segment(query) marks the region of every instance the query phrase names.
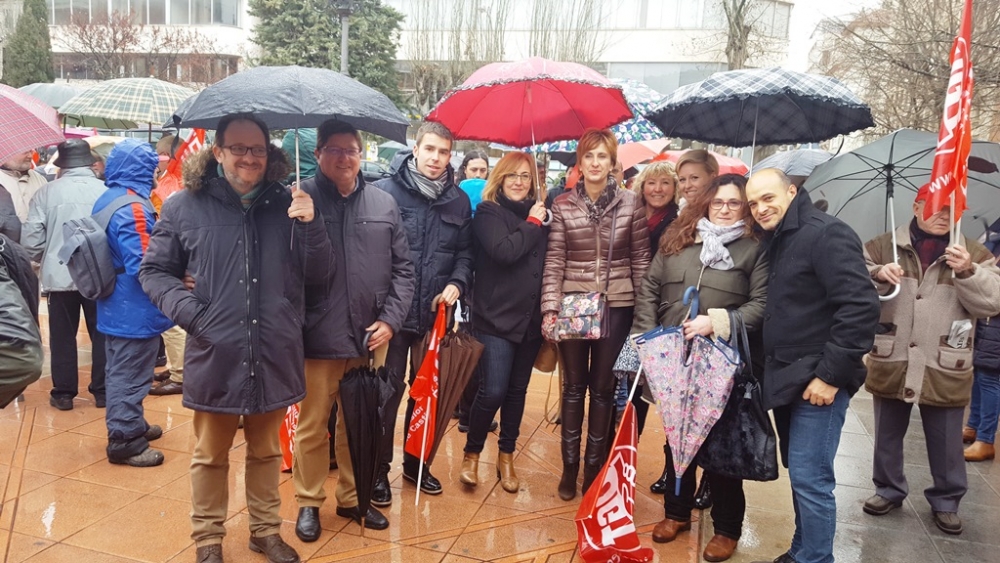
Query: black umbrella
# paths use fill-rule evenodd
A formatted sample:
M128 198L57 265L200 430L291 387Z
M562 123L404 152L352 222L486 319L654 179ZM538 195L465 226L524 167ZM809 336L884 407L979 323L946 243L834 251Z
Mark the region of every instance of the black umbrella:
M292 129L316 127L323 121L333 118L347 122L362 130L405 143L408 121L399 109L383 94L351 78L332 70L294 66L263 67L249 69L232 75L212 85L183 103L166 126L215 129L221 117L236 113L253 113L273 129Z
M373 368L370 361L368 366L353 368L344 375L340 385L340 402L346 427L346 431L355 480L358 503L358 514L362 515L362 533L366 516L370 507L374 484L381 459L381 441L387 430L387 419L394 415L385 411L388 400L398 392L401 382L385 367ZM367 347L367 335L363 344Z
M688 139L734 147L743 147L758 144L785 144L817 142L874 125L869 107L839 81L833 78L791 71L779 68L738 70L715 73L706 80L679 88L660 102L646 117L662 129L667 137Z

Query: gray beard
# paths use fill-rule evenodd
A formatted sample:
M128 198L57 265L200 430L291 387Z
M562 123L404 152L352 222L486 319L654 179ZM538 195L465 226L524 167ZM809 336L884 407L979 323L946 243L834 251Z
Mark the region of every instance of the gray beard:
M238 178L236 175L224 170L224 174L231 187L241 195L245 195L251 192L256 185L257 184L252 184L248 185Z

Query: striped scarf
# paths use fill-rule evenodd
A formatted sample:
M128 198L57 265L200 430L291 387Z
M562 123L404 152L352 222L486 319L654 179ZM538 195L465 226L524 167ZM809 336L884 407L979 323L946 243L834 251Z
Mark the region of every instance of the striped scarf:
M434 201L446 190L448 183L448 176L447 169L438 179L431 179L418 171L415 158L410 158L407 162L408 169L420 193L430 200Z

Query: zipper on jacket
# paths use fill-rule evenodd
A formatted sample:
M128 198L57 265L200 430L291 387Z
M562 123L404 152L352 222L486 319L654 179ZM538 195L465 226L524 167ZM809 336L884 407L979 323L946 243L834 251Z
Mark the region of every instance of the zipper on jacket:
M251 317L251 289L250 266L249 262L250 258L250 252L249 248L252 240L248 229L249 208L243 211L243 227L245 240L244 245L245 280L246 302L247 331L250 375L251 379L255 378L254 350L252 332L252 324L254 320Z

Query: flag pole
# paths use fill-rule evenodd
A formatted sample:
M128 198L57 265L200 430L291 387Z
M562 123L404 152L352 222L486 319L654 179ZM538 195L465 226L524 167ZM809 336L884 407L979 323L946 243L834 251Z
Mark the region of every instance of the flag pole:
M420 486L422 482L423 469L424 469L429 425L431 398L430 394L427 398L427 405L423 415L425 419L423 427L420 462L417 479L417 491L415 497L415 506L419 506L419 499L421 490Z

